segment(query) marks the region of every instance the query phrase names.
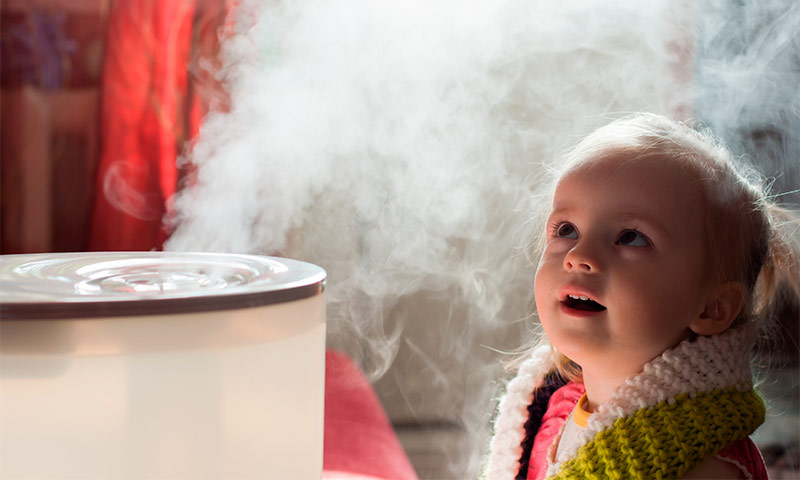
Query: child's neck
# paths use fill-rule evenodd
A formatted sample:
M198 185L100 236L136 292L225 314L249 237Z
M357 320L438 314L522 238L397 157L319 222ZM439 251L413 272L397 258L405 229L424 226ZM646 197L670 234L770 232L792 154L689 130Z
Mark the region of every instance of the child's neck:
M583 407L589 412L595 412L600 405L607 402L611 397L613 393L629 376L622 376L604 375L585 369L583 371L583 382L586 392L587 400Z

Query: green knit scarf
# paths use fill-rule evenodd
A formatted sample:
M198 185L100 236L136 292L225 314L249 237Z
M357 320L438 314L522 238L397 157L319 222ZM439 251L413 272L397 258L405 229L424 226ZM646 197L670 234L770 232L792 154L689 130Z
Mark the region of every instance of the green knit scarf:
M754 390L743 392L731 387L693 395L685 393L647 408L640 409L633 414L616 420L611 427L600 432L588 443L582 446L573 458L563 463L552 479L675 479L696 468L707 458L733 442L748 437L765 419L765 404Z

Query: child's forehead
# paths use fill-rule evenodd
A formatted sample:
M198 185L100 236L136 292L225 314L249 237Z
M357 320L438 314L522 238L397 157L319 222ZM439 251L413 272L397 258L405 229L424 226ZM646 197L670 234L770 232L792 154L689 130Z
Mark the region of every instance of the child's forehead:
M667 155L639 155L623 152L610 152L605 154L576 160L567 165L559 177L557 185L570 178L586 178L598 181L605 181L621 177L646 182L655 180L662 181L673 181L676 185L684 185L688 188L697 184L700 177L696 168L692 168L687 162Z
M633 158L623 155L615 155L591 159L574 164L561 175L556 187L553 206L554 211L574 207L581 203L590 204L601 201L602 205L619 204L624 207L634 210L645 208L661 212L696 210L702 209L704 196L701 183L697 181L697 175L680 163L664 157L647 157Z

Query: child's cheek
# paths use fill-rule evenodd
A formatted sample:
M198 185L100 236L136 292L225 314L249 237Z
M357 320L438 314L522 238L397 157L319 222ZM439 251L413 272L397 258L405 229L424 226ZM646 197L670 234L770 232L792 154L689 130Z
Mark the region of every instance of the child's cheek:
M548 240L543 251L540 259L540 263L546 260L552 260L556 257L561 258L570 250L572 243L567 239L555 238Z
M560 267L561 263L556 256L549 256L545 254L540 260L534 278L534 290L536 307L541 317L548 301L553 301L557 297L556 270Z

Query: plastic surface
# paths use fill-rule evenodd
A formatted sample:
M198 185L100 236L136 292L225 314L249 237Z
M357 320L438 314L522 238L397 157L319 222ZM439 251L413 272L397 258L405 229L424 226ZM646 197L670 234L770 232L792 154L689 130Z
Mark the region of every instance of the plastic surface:
M147 254L144 261L130 261L135 254L103 254L103 261L84 262L81 255L48 254L45 263L16 262L28 279L14 289L16 304L29 307L23 318L2 318L0 329L0 478L70 478L93 479L124 478L319 478L322 471L325 342L324 270L283 259L193 255ZM213 299L207 312L158 313L158 306L196 304L205 298ZM37 302L65 307L69 315L52 318L33 317ZM92 303L103 304L108 311L105 316L74 317L77 307L91 310ZM208 264L223 266L198 284L198 264L208 272ZM286 291L304 292L303 298L263 303L263 299L292 298ZM132 315L130 303L143 303L148 315ZM221 310L220 296L235 307ZM14 283L5 271L2 288ZM99 286L98 293L87 292L86 285ZM308 284L316 285L316 294L308 295ZM213 260L193 263L188 258ZM114 317L113 308L124 312Z
M197 312L245 308L296 300L316 295L324 289L325 271L314 265L294 260L264 256L200 253L146 252L91 252L81 253L10 255L0 256L0 289L3 293L0 318L76 318Z

